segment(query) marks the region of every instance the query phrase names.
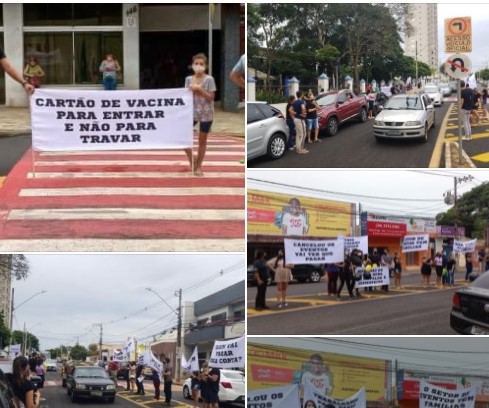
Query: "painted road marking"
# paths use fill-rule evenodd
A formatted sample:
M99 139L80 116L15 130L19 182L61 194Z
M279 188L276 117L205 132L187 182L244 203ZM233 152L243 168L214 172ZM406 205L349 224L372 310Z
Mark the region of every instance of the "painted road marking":
M139 166L143 165L148 166L188 166L189 164L187 160L92 160L88 161L35 161L35 167L53 166L51 167L60 166L84 166L88 165L93 166ZM236 158L229 161L205 161L205 167L220 166L232 166L237 165L235 162ZM240 154L237 152L235 157L239 158ZM230 156L230 154L226 152L226 156Z
M42 248L42 252L78 252L82 251L91 252L245 252L245 245L243 239L209 239L205 238L195 239L96 239L87 239L10 239L0 241L0 251L8 253L15 252L28 252L35 248Z
M472 138L475 139L483 139L489 137L489 129L488 132L480 133L476 133L472 134ZM451 134L447 134L445 138L445 140L450 141L458 141L458 135L456 136Z
M484 153L473 156L471 156L471 159L478 161L487 163L488 161L489 163L489 152Z
M171 178L196 178L193 174L188 171L186 172L107 172L78 172L74 173L70 172L54 172L36 171L36 173L31 172L27 173L27 178L32 179L71 179L76 178L80 179L87 178L135 178L133 179L142 178L164 179ZM244 179L245 175L244 172L206 172L203 178L214 178L218 179L227 178Z
M233 220L244 220L245 215L243 210L209 210L197 209L199 210L167 209L123 208L72 208L70 209L27 209L11 210L7 218L9 220L78 220L82 219L105 220L171 220L175 221L192 220L204 221Z

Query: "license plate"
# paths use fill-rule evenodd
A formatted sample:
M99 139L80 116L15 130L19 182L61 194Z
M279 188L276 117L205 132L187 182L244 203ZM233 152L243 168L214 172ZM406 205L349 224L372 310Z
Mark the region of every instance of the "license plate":
M391 130L393 131L388 131L387 134L391 136L400 136L401 134L401 132L399 131L395 131Z
M489 335L489 330L484 329L477 326L472 326L471 330L471 334L474 335Z
M103 395L102 391L93 391L92 390L91 395L95 396L99 396L99 397L103 396Z

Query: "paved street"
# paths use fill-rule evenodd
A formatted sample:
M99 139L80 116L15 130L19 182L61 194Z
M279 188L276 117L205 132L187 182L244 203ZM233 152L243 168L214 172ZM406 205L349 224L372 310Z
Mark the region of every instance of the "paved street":
M376 141L372 131L373 119L363 123L352 121L341 126L337 134L332 137L323 136L321 142L305 146L310 152L306 155L301 155L288 151L283 158L275 161L260 158L248 162L249 168L298 168L302 167L313 168L397 168L401 167L418 168L428 167L435 150L435 145L438 137L444 138L443 134L439 134L441 125L451 103L446 103L441 107L436 107L436 127L430 131L430 136L427 143L423 143L417 140L399 140L387 141L380 143Z
M284 309L277 309L275 298L275 285L267 289L267 302L271 309L265 312L254 311L255 288L248 288L248 334L301 335L323 335L338 334L361 335L399 335L406 334L429 335L456 335L449 325L449 316L454 288L439 290L434 287L424 288L419 284L420 276L416 273L405 277L402 290L391 289L388 294L379 291L361 292L362 297L358 299L348 300L348 293L344 287L342 301L327 296L327 278L316 284L289 284L288 307ZM456 287L465 286L465 281L457 280ZM458 273L457 278L461 278L463 273Z

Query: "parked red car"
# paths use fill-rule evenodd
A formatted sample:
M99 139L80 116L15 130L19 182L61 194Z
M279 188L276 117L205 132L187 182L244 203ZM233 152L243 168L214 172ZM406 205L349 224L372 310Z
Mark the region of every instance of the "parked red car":
M318 112L319 125L320 131L325 131L330 137L337 133L339 125L349 120L357 118L362 123L368 120L368 103L366 97L362 95L357 96L349 90L339 90L341 91L330 92L319 94L315 101L321 108Z

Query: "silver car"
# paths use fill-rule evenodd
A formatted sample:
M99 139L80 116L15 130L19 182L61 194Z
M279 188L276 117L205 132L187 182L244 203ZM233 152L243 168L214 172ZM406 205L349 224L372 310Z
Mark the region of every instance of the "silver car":
M442 83L438 85L438 87L443 96L451 96L452 91L451 86L447 83Z
M266 155L271 159L280 159L285 153L289 136L289 130L284 117L280 110L263 102L247 102L247 159L250 160L260 156Z
M387 138L394 139L420 138L425 142L427 141L430 128L435 126L435 110L427 94L421 93L421 94L405 95L396 95L392 97L375 119L373 127L374 135L379 142Z
M444 102L444 98L437 85L432 85L428 86L429 85L425 86L424 91L433 101L434 106L441 106Z

